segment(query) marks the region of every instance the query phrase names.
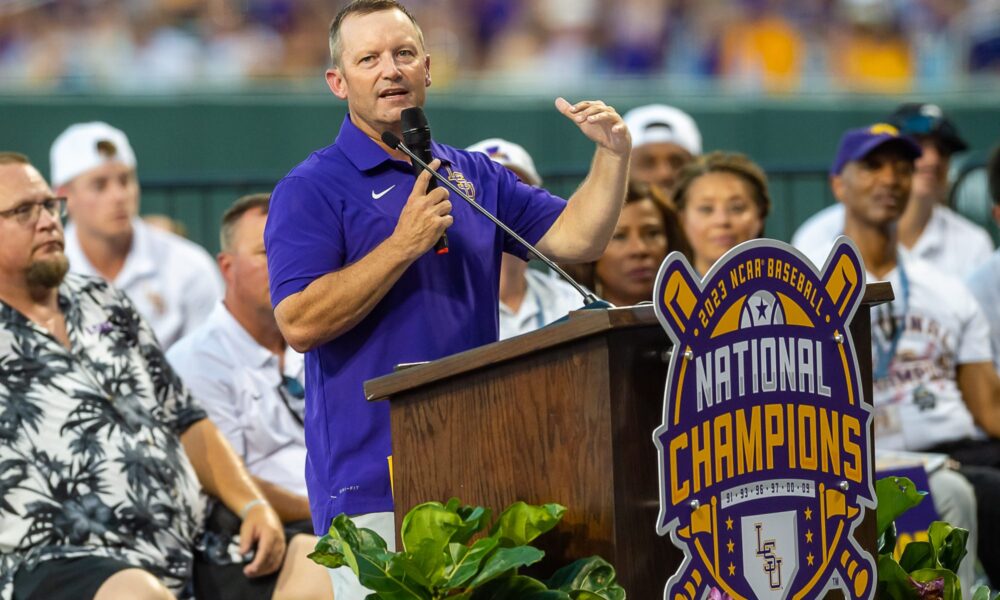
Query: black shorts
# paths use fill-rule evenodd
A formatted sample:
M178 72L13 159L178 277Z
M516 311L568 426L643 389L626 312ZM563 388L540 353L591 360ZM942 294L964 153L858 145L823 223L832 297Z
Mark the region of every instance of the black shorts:
M30 568L20 568L14 578L13 600L90 600L107 579L119 571L139 567L111 558L90 556L84 557L46 560Z
M246 563L230 564L221 564L196 551L193 572L195 598L209 598L213 600L270 600L275 589L280 571L272 574L254 578L248 578L242 573ZM241 523L239 518L220 503L216 503L206 520L206 530L227 538L238 533ZM311 520L305 520L292 523L286 523L284 527L287 543L298 533L313 534Z

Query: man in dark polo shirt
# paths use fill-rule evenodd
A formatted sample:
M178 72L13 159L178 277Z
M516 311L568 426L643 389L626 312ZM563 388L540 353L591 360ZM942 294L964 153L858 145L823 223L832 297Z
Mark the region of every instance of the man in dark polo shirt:
M381 144L380 135L387 130L401 137L400 114L404 108L423 105L431 77L421 31L404 7L391 0L360 0L345 7L331 23L330 43L333 66L326 75L331 92L348 103L349 113L334 144L317 151L292 170L275 188L265 234L272 298L278 323L291 346L306 353L306 476L316 533L324 533L336 514L366 515L362 522L392 541L392 500L389 477L391 451L388 405L366 403L361 384L403 362L432 360L497 340L498 276L501 252L527 257L524 249L458 198L451 202L443 187L428 192L428 173L415 179L406 156ZM474 197L477 202L557 260L591 261L601 254L613 230L624 197L631 141L620 115L600 101L571 104L560 98L555 107L597 145L589 176L568 202L525 184L484 155L433 143L434 168ZM359 586L348 590L334 573L335 596L342 600L366 595ZM429 250L447 229L451 252L440 256Z

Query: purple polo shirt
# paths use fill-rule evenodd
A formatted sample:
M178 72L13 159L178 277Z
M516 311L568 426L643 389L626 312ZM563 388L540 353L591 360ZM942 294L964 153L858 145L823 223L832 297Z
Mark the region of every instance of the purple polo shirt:
M316 534L325 534L333 517L341 513L352 515L393 510L387 459L391 454L388 402L366 402L362 382L390 372L397 363L433 360L498 340L498 296L500 256L503 250L525 258L528 252L459 198L452 197L454 224L447 230L450 252L440 256L430 251L411 264L390 291L361 322L347 332L306 354L306 478ZM313 153L279 182L273 193L265 233L272 303L277 306L283 299L306 288L314 280L362 259L391 235L416 179L409 164L394 160L350 121L348 114L334 144ZM443 162L440 172L474 195L475 200L533 244L553 225L566 203L542 189L529 187L481 153L471 153L434 143L431 152Z

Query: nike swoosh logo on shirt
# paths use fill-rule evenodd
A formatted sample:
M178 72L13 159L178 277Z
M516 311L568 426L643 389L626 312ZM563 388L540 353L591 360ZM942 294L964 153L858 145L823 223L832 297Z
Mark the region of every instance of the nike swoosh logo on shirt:
M393 185L379 193L377 193L372 189L371 196L373 200L378 200L390 191L396 186Z

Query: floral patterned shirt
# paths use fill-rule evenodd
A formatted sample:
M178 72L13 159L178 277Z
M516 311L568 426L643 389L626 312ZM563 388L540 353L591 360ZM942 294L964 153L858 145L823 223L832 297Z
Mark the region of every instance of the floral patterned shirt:
M180 442L181 433L207 415L193 400L169 366L151 330L124 294L98 279L70 274L59 288L58 303L65 316L71 350L18 311L0 301L0 599L9 600L16 571L47 559L95 556L115 558L147 569L180 595L190 577L194 543L203 522L204 501L195 472Z

